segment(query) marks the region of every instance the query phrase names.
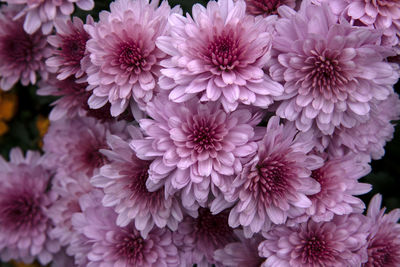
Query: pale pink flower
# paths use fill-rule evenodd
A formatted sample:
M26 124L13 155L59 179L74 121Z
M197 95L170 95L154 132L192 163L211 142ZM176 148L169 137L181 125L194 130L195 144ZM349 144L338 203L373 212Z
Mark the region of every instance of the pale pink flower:
M111 103L111 113L114 117L119 115L127 108L131 101L142 108L153 98L160 70L159 61L166 55L155 46L156 38L164 33L171 10L167 1L163 1L158 8L158 1L138 0L118 0L110 4L110 12L106 11L101 12L99 22L92 25L83 26L90 36L86 46L90 55L91 63L85 70L88 76L87 82L91 85L92 95L88 101L90 107L96 109L104 106L107 102Z
M312 134L300 134L293 124L280 124L278 117L274 116L269 119L267 128L263 139L258 144L258 152L243 167L243 169L233 182L231 191L227 196L228 201L237 201L230 212L229 223L231 227L243 226L247 237L262 230L267 231L272 224L284 224L288 217L293 218L305 212L312 204L309 196L320 192L320 184L311 177L312 171L322 166L323 162L322 158L308 153L314 148L314 139Z
M213 256L216 250L224 248L227 244L238 241L238 239L234 234L233 229L228 226L228 211L224 211L215 215L214 216L208 208L199 208L198 214L195 218L187 215L179 225L177 231L173 232L173 238L174 244L178 246L179 255L181 259L181 266L191 266L195 264L200 267L206 267L216 263Z
M259 267L265 259L258 255L258 246L263 240L262 235L255 235L251 238L246 238L241 230L235 230L234 232L235 236L239 239L237 242L233 242L228 244L223 248L219 249L214 252L214 258L217 262L222 264L223 266L238 267L246 266L247 267Z
M292 8L295 8L296 4L296 0L245 0L246 4L246 12L253 15L258 15L269 16L267 15L277 14L277 9L282 5L286 5Z
M75 249L86 251L87 264L83 266L92 267L119 266L179 266L178 250L172 241L172 235L169 230L156 228L149 232L147 238L143 238L132 223L124 227L118 227L115 223L117 215L112 208L107 208L101 205L102 194L97 191L88 195L82 196L80 201L82 212L74 214L72 221L75 229L79 235L78 236L83 242L79 243L84 247ZM79 244L76 241L74 245Z
M305 1L297 13L285 5L280 10L281 19L276 24L277 34L273 41L272 58L268 63L271 76L274 80L284 83L285 95L276 112L279 116L294 122L299 130L306 131L313 127L326 135L332 134L339 127L351 128L368 120L372 102L385 100L393 91L392 87L400 77L397 64L385 62L385 58L393 53L391 49L377 45L382 37L380 32L369 28L352 26L346 21L339 21L326 4L320 6L312 5Z
M156 191L160 186L165 185L167 195L172 194L178 190L182 190L182 202L186 207L190 207L196 203L206 203L211 189L215 195L215 190L219 189L224 192L228 190L232 182L234 174L241 171L242 165L240 159L254 153L256 149L256 143L252 141L255 126L261 119L258 113L252 113L246 109L239 109L231 113L226 113L218 102L209 102L205 104L200 103L194 98L184 103L174 103L162 97L157 97L148 106L146 111L152 119L140 119L140 125L147 136L143 139L132 140L131 145L139 158L152 158L147 185L150 191Z
M49 237L49 231L53 225L48 217L47 210L55 199L55 194L48 190L52 173L43 166L43 160L39 152L27 151L25 158L20 148L13 148L10 153L10 162L7 162L0 156L0 257L2 261L8 261L12 259L29 263L37 258L41 264L46 265L52 260L53 256L60 248L58 241L54 240Z
M83 68L87 68L88 64L90 64L90 59L87 51L86 50L86 43L89 38L89 34L84 30L83 25L84 25L81 19L77 17L73 17L72 20L55 20L56 35L48 36L48 42L56 49L51 57L46 60L46 64L56 69L57 79L63 80L70 76L74 75L77 79L81 77L85 74ZM86 24L90 25L94 24L93 18L89 15L86 20Z
M210 1L205 9L201 4L194 5L192 11L193 17L174 14L170 16L169 23L171 27L169 35L157 38L157 46L170 56L160 64L164 67L159 84L162 89L169 90L169 98L173 101L179 103L198 96L201 101L220 101L226 111L234 111L240 103L266 108L273 102L276 96L280 96L283 91L282 85L271 80L262 69L268 60L274 21L277 17L259 18L245 14L246 6L245 1L221 0L217 1Z
M259 247L259 251L260 255L267 258L262 267L277 266L302 266L306 267L323 266L329 267L344 266L360 266L361 263L366 261L366 245L368 233L370 225L366 217L360 214L353 214L351 215L335 216L333 221L317 223L311 220L307 222L290 227L283 225L277 225L268 232L263 234L266 240L261 243Z
M152 161L138 159L133 150L129 147L129 143L118 136L114 135L108 135L107 142L109 149L100 150L108 159L110 163L106 164L100 169L99 174L95 176L91 179L91 183L95 186L103 189L105 194L102 200L103 205L107 207L113 207L118 216L116 220L116 224L123 227L133 221L137 230L139 230L145 239L150 231L155 225L160 228L167 226L172 230L176 230L179 222L183 217L179 201L176 197L172 196L165 197L164 188L159 188L157 191L149 192L146 185L149 167ZM139 139L143 137L138 128L133 127L129 127L130 139Z
M369 205L367 215L371 220L371 225L370 234L368 237L368 261L361 266L369 267L400 266L400 225L398 222L400 218L400 209L393 210L387 214L385 214L385 208L379 209L381 208L382 196L377 193L372 199Z
M29 34L34 34L40 27L43 34L49 34L53 28L53 24L54 20L59 19L67 20L74 10L74 4L76 4L80 9L85 10L89 10L93 9L94 5L94 0L2 0L0 1L5 2L10 5L15 5L21 8L21 11L16 15L14 19L24 17L23 26L24 31Z
M39 74L43 80L47 79L48 73L50 69L45 63L45 59L51 55L52 51L46 40L47 36L41 33L37 33L30 35L23 31L23 18L13 20L13 17L18 10L13 7L5 6L3 5L0 10L0 87L4 90L10 90L19 80L25 87L30 83L35 84Z

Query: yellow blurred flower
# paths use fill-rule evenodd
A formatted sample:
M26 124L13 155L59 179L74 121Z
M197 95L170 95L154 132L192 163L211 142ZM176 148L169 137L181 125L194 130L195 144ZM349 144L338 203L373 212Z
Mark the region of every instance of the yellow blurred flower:
M41 266L37 263L36 262L32 264L26 264L13 261L11 261L12 265L16 267L39 267Z
M48 128L50 124L50 123L49 119L41 115L39 115L36 121L36 126L38 130L40 138L39 143L39 147L42 147L43 143L42 140L44 136L47 132Z
M11 120L14 116L17 110L18 99L16 94L11 92L4 92L0 90L0 136L4 135L8 130L9 128L6 123L7 121Z

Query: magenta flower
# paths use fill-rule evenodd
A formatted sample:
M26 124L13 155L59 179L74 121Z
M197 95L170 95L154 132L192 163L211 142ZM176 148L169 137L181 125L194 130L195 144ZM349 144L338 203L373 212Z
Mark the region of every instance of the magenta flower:
M162 185L166 185L166 193L171 195L178 190L182 190L182 199L185 206L190 207L196 203L206 203L210 190L220 189L223 193L227 191L233 179L233 175L241 171L242 165L240 159L256 151L256 143L251 140L254 135L254 126L260 121L260 117L246 109L239 109L231 113L226 113L219 103L211 102L205 104L199 103L196 98L181 104L173 103L162 97L158 97L148 105L147 112L152 119L142 119L139 124L147 136L143 139L136 139L130 143L139 158L151 158L155 160L150 164L149 177L147 184L150 191L155 191Z
M259 267L266 260L258 255L258 246L263 240L262 235L256 235L249 239L245 238L244 233L240 230L235 230L234 233L239 240L238 242L233 242L228 244L223 248L219 249L214 252L214 259L223 266L238 267L244 266L249 267Z
M111 12L103 11L99 21L93 25L85 25L84 27L91 36L87 44L87 49L90 53L91 65L85 70L88 75L88 82L93 90L88 102L91 108L97 109L109 102L111 103L111 114L115 117L122 113L128 106L132 100L142 108L152 99L158 78L160 69L159 62L166 55L154 45L156 38L164 33L169 15L171 10L166 0L158 8L158 1L138 0L134 1L128 0L118 0L110 4Z
M10 5L15 5L21 8L20 12L16 16L15 14L15 19L22 17L25 17L23 23L23 28L26 33L31 34L35 33L40 27L44 34L49 34L53 28L53 24L54 20L59 19L66 20L73 12L75 3L81 10L89 10L93 9L94 5L94 0L2 0L0 1L5 2Z
M277 14L277 10L279 6L284 5L286 5L292 8L295 8L296 4L296 0L245 0L246 4L246 12L253 15L258 15L269 16L267 15Z
M278 20L276 27L277 35L273 42L272 59L268 64L271 76L275 80L284 83L286 99L282 101L277 109L276 114L281 117L295 122L298 129L305 132L312 127L319 130L325 135L334 133L335 128L341 127L350 128L367 120L371 110L371 102L385 100L393 91L392 87L400 77L397 64L385 62L385 58L393 53L391 49L378 46L381 36L379 32L372 29L360 27L354 27L343 21L338 22L335 16L325 4L318 6L312 5L305 1L297 13L286 6L281 8L282 18Z
M259 251L260 255L267 258L262 266L268 267L273 266L324 266L328 267L343 266L360 266L361 263L366 261L366 245L369 227L370 227L366 217L360 214L354 214L350 215L335 216L333 220L329 222L317 223L311 220L307 222L290 227L283 225L274 226L268 233L263 234L266 240L261 243L259 247Z
M87 256L88 264L83 266L91 267L100 266L179 266L179 260L176 246L172 242L172 233L166 229L155 228L149 232L147 238L143 238L133 224L128 224L125 228L118 227L115 223L117 215L111 208L106 208L101 205L102 194L96 190L90 194L82 197L80 201L82 212L74 214L72 221L80 239L85 242L80 243ZM74 245L79 244L76 241Z
M199 266L208 266L217 262L213 258L215 250L224 248L227 244L238 241L238 238L234 236L233 229L228 226L228 212L224 211L218 214L214 215L206 208L199 208L196 218L187 215L179 225L177 231L173 232L173 236L174 244L177 245L181 261L181 266L191 266L196 263Z
M362 265L366 267L381 266L400 266L400 225L398 222L400 218L400 209L393 210L387 214L385 214L385 208L381 209L382 196L377 193L372 199L369 205L367 217L371 219L371 227L370 234L368 237L368 261Z
M2 5L0 12L0 63L0 87L4 90L9 90L19 81L26 87L29 83L35 84L37 80L37 75L40 75L43 80L47 79L50 68L45 65L45 59L51 55L51 49L46 40L46 36L40 33L37 33L30 35L24 32L23 27L23 18L12 20L18 10L12 7Z
M12 259L29 263L37 258L41 264L46 265L52 260L53 256L60 248L58 241L52 240L49 236L49 231L52 226L47 214L47 210L55 199L55 195L52 191L48 191L48 186L51 177L51 173L43 167L43 159L38 152L27 151L25 159L20 148L13 148L10 153L10 162L7 162L0 156L0 257L2 261L8 261Z
M317 222L324 221L331 221L334 215L341 215L353 213L360 213L364 211L365 205L360 199L353 196L368 193L372 188L371 184L360 183L356 181L369 173L371 169L368 163L369 158L361 157L351 153L343 157L326 161L322 167L312 171L311 177L318 181L321 187L321 191L316 194L308 196L312 203L310 207L306 209L306 215L311 216L312 220Z
M76 117L72 119L59 120L51 123L47 133L44 138L43 150L46 152L47 164L52 167L56 167L60 170L69 175L76 175L85 174L89 177L98 172L99 168L109 161L99 150L107 147L106 138L107 133L122 134L126 126L126 122L110 123L101 123L91 118L85 117Z
M118 216L116 220L116 224L122 227L127 226L133 220L136 228L140 232L145 239L155 225L160 228L167 226L172 230L176 230L179 222L183 217L179 201L176 197L172 196L165 197L164 190L162 187L153 192L149 192L145 185L148 178L148 172L151 161L138 159L133 150L129 147L129 143L117 136L110 134L107 138L107 142L110 149L101 151L108 159L110 163L103 166L98 174L91 179L91 183L97 187L103 188L105 194L102 202L105 207L113 207ZM133 127L128 128L132 139L139 139L143 137L139 129Z
M312 204L309 196L320 192L320 186L318 182L310 177L312 171L322 166L322 159L316 155L307 155L314 147L314 140L312 134L302 134L298 132L293 124L280 125L278 116L270 117L264 137L258 144L258 151L243 168L232 184L232 190L227 196L228 201L237 201L230 212L229 223L231 227L243 226L247 237L262 230L267 231L272 224L284 224L288 217L292 218L304 213Z
M86 69L90 63L90 59L87 51L86 50L86 43L89 38L89 34L84 30L83 25L84 25L81 19L77 17L73 17L72 20L57 20L54 22L57 34L48 37L48 42L56 49L53 56L46 60L46 64L54 68L58 74L56 79L63 80L70 76L75 75L76 79L82 77L85 73L83 69ZM93 25L94 23L93 18L89 15L86 21L86 25Z
M246 6L244 1L221 0L217 1L210 1L205 8L199 4L193 6L193 18L174 14L170 16L169 23L171 27L169 36L162 36L157 39L157 46L171 57L161 62L164 69L160 70L164 76L160 78L159 84L162 89L170 90L169 97L173 102L182 102L197 96L201 97L201 101L220 101L226 111L234 111L240 103L266 108L274 101L275 97L282 95L283 89L280 84L271 80L262 69L268 60L274 21L276 17L258 18L245 14Z

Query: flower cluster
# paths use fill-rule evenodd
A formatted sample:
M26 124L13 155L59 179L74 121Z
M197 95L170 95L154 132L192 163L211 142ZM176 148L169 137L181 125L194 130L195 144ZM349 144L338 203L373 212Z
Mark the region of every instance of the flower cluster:
M101 11L96 22L90 14L84 19L70 16L76 5L85 11L94 7L92 0L44 0L40 1L2 0L8 3L0 9L0 86L7 91L16 83L38 85L37 94L60 97L53 103L48 131L43 139L42 153L12 149L9 161L0 157L0 259L68 266L250 266L400 266L400 209L384 215L379 194L373 198L365 215L365 205L358 196L369 192L372 186L359 180L371 171L370 162L383 156L385 143L391 139L394 131L393 121L400 119L400 98L393 88L400 76L400 66L387 58L400 54L400 6L396 1L322 0L285 1L227 0L210 1L206 6L194 5L191 14L184 15L179 7L171 8L167 1L131 0L116 0L110 4L110 11Z

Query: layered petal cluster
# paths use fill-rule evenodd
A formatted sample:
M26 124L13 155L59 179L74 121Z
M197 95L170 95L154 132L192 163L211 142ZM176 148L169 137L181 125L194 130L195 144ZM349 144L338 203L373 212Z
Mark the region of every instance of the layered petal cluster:
M75 246L79 244L84 247L76 247L75 250L79 250L84 253L87 258L87 264L79 266L93 267L100 266L179 266L179 259L177 249L172 240L172 235L169 230L156 228L149 232L147 238L143 238L132 223L124 227L120 227L115 224L117 215L112 208L107 208L101 205L102 192L98 191L93 191L87 195L82 196L80 200L80 204L82 212L74 214L72 220L74 228L78 234L78 239L82 241L73 243Z
M107 147L106 137L107 133L122 134L126 126L126 122L106 123L101 123L92 118L84 117L74 117L76 118L54 121L50 126L43 140L44 144L42 149L45 151L47 160L46 163L50 166L55 167L67 174L75 175L84 174L90 176L97 172L99 168L109 161L99 150Z
M264 137L258 144L257 152L248 163L244 164L243 169L233 182L231 191L227 196L228 201L237 201L230 212L229 223L231 227L243 226L247 237L262 230L268 231L272 224L282 224L286 222L288 217L293 218L303 214L307 208L313 206L309 196L319 192L321 188L319 183L311 177L312 171L322 166L323 162L322 158L308 153L314 148L314 139L312 134L300 134L293 124L280 124L278 116L270 117Z
M55 195L48 189L52 173L43 166L43 159L38 152L28 151L25 158L20 148L13 148L10 153L10 162L7 162L0 156L0 257L2 261L8 261L12 259L29 263L36 259L42 264L46 265L52 260L53 256L60 248L58 241L51 239L49 235L52 225L47 213L48 209L55 199Z
M379 266L400 266L400 225L398 222L400 218L400 209L393 210L387 214L385 214L385 208L381 208L382 196L377 193L372 199L369 205L367 215L371 220L371 229L368 238L368 261L362 265L366 267Z
M234 234L238 239L238 241L227 244L224 248L216 250L214 253L214 259L223 266L234 267L239 267L243 266L250 267L259 267L266 260L258 255L258 246L263 240L262 235L255 235L251 238L246 238L242 230L234 230Z
M67 20L74 10L74 3L82 10L91 10L94 6L94 0L36 0L1 0L1 2L5 2L10 5L15 5L21 9L18 14L15 15L15 19L23 17L23 28L26 33L31 34L35 33L39 28L45 34L49 34L53 28L53 24L56 19Z
M171 26L170 35L159 37L157 41L157 46L171 57L160 63L164 68L160 71L164 75L160 79L160 87L169 91L169 98L175 102L182 102L197 96L201 97L201 101L220 101L226 111L234 111L240 103L266 108L273 102L275 97L282 95L283 89L279 83L273 81L264 72L262 68L268 60L269 52L271 45L271 36L275 17L261 18L245 14L246 6L245 1L221 0L217 1L210 1L205 8L199 4L194 5L192 11L193 17L185 17L178 14L172 14L168 21Z
M298 129L305 132L312 127L319 130L325 135L332 134L336 128L341 127L350 128L368 120L372 102L385 100L393 92L392 88L399 78L398 65L384 61L393 51L389 48L377 45L380 41L381 33L373 29L352 26L346 21L338 21L327 5L316 6L304 1L298 13L285 6L280 9L282 18L276 24L276 36L273 43L272 58L268 64L270 73L273 79L282 82L285 88L285 98L280 104L276 111L278 116L295 122Z
M101 12L99 23L83 26L90 36L86 45L90 55L91 63L86 70L88 77L87 81L91 85L92 95L88 101L90 107L96 109L104 106L108 101L111 105L111 114L115 117L122 113L133 100L142 108L152 99L160 73L159 61L166 55L155 46L156 38L165 33L168 17L171 11L167 1L163 1L158 8L158 1L138 0L118 0L110 4L110 12L105 11Z
M247 6L246 7L246 12L253 15L261 15L266 16L270 15L277 14L277 9L282 5L286 5L292 8L295 8L296 4L296 0L245 0Z
M148 105L147 112L152 119L140 119L140 125L147 136L143 139L132 140L131 145L139 158L152 158L147 185L150 191L154 191L164 184L167 195L171 195L178 190L182 190L182 201L185 206L190 207L196 203L206 204L211 188L216 195L216 188L226 192L230 186L234 174L240 172L242 168L241 158L246 157L256 151L257 145L252 139L254 135L254 127L260 120L260 116L245 109L239 109L231 113L226 113L222 108L220 103L210 102L203 104L196 99L180 104L169 101L164 97L158 97Z
M323 0L328 3L334 13L348 18L352 24L369 26L378 29L383 30L383 44L394 46L399 44L400 22L400 3L395 0L379 0L375 1L355 0L335 0L329 1Z
M173 232L173 240L175 245L177 245L181 261L181 266L191 266L195 264L200 267L206 267L217 263L214 258L214 252L218 249L223 249L228 244L239 241L238 239L234 234L233 229L228 226L228 210L215 215L214 216L208 208L199 208L197 216L193 217L187 215L179 225L177 231Z
M89 34L83 29L83 21L77 17L73 17L72 20L56 20L54 23L56 30L56 34L48 37L48 42L56 49L51 57L46 60L46 64L56 69L57 74L57 79L63 80L73 75L78 79L84 75L84 69L86 69L90 63L90 59L87 51L86 50L86 44L89 38ZM86 20L86 25L93 25L94 23L93 18L89 15Z
M35 33L30 35L25 32L23 28L23 17L15 20L13 18L18 11L15 7L11 7L2 5L0 11L0 87L4 90L8 90L12 87L19 81L26 87L29 83L35 84L39 74L43 80L47 79L48 73L50 69L45 63L45 59L51 55L52 51L46 40L47 36L41 33Z
M102 200L103 205L107 207L113 207L118 216L116 220L116 224L123 227L133 221L137 230L139 230L145 239L155 225L160 228L168 227L172 230L177 230L178 222L183 219L180 202L176 196L169 196L165 197L164 188L160 188L156 191L150 193L146 187L146 182L148 178L149 167L152 161L138 159L134 152L130 147L128 142L115 135L109 135L107 138L108 150L103 149L99 151L108 157L109 162L100 169L99 174L95 176L91 179L91 183L95 186L103 189L105 194ZM132 126L128 128L131 139L139 139L143 137L139 129Z
M354 214L350 215L335 216L333 220L326 222L317 223L311 220L307 222L290 227L283 225L277 225L267 233L263 234L266 240L261 243L259 247L259 251L260 255L267 258L262 266L305 266L309 267L316 266L325 266L329 267L340 266L359 266L367 260L366 247L368 232L370 225L366 217L360 214Z

